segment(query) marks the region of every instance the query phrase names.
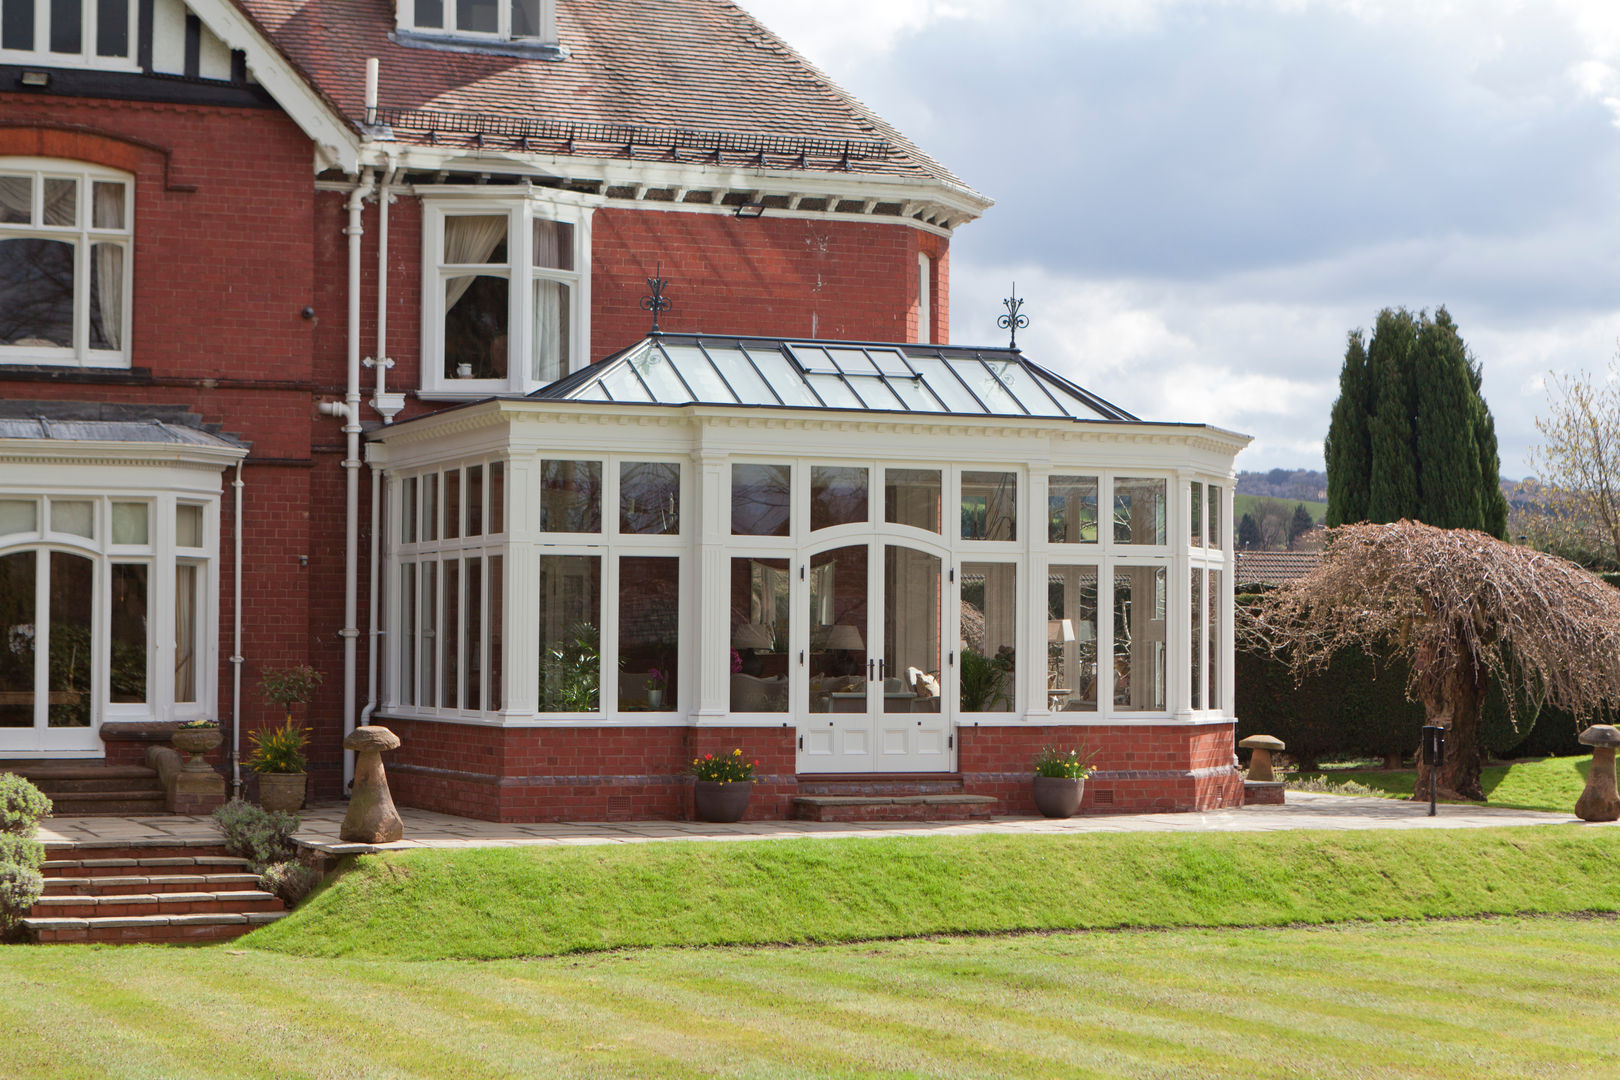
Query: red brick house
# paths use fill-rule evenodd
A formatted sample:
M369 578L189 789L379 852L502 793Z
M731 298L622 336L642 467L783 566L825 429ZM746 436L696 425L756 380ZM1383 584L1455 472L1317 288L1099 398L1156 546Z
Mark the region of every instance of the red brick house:
M277 716L256 693L261 669L309 662L327 675L311 710L313 794L343 792L345 730L385 722L404 738L389 771L401 803L501 819L675 817L689 812L681 770L694 754L740 746L762 763L752 814L779 817L839 776L878 776L998 798L1003 811L1027 812L1029 759L1048 742L1098 749L1093 806L1191 808L1233 803L1229 550L1232 461L1245 439L1201 424L1146 423L1009 350L947 346L950 236L991 204L725 0L62 0L0 0L0 628L0 759L136 761L178 721L217 716L232 744ZM672 307L649 316L650 278L662 276Z

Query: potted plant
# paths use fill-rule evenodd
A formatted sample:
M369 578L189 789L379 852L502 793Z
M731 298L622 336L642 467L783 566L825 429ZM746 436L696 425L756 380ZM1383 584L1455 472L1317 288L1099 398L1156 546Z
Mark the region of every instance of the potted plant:
M691 771L694 776L694 805L696 818L708 822L734 822L740 820L745 812L751 795L753 773L759 762L745 760L739 747L730 755L716 756L712 753L693 760Z
M1085 779L1096 770L1090 763L1093 754L1074 749L1067 752L1049 746L1042 749L1035 759L1035 775L1033 785L1034 800L1038 810L1045 816L1051 818L1070 818L1078 812L1081 802Z
M655 710L662 708L664 691L667 684L667 676L661 669L653 668L649 671L646 681L646 688L648 707Z
M222 735L216 722L208 719L197 719L180 724L172 734L171 741L176 750L189 755L185 765L188 770L208 769L201 756L217 747L222 742Z
M267 810L295 811L303 807L307 786L305 750L307 746L309 728L295 726L292 714L294 705L310 701L322 681L321 673L307 664L281 669L267 669L261 674L260 687L266 700L282 706L286 713L285 723L280 726L250 733L252 747L247 764L259 777L260 804Z

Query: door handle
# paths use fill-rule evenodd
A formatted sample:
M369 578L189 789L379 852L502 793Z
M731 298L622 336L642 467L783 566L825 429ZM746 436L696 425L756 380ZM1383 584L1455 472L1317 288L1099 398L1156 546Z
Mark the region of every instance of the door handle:
M874 659L868 659L868 681L870 682L874 681L874 673L876 662Z

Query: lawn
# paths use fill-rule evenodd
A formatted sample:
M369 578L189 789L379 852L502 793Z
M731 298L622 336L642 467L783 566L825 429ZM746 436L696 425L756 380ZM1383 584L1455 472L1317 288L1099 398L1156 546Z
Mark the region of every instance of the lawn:
M580 847L429 850L368 857L289 917L252 935L256 947L292 955L406 960L487 959L564 954L616 948L856 941L933 934L1144 927L1275 925L1493 914L1550 914L1620 910L1620 851L1613 831L1576 825L1517 829L1173 834L996 835L691 842Z
M1584 787L1591 760L1589 756L1539 759L1487 766L1482 771L1482 787L1487 797L1486 805L1572 814L1574 806ZM1353 781L1395 796L1410 797L1415 787L1415 770L1335 770L1321 774L1332 782Z
M1539 918L1252 930L1196 930L933 939L818 947L644 950L522 961L420 963L300 958L227 946L199 949L63 947L15 948L1 952L0 1075L12 1080L252 1080L543 1077L851 1077L1408 1078L1472 1080L1526 1076L1583 1079L1612 1073L1620 986L1611 977L1616 926L1611 919Z

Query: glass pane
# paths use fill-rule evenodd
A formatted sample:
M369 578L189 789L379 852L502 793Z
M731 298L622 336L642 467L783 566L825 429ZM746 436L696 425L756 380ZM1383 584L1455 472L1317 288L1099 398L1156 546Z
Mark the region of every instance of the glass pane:
M736 535L789 536L790 530L791 468L787 465L749 464L733 464L732 469L732 533Z
M52 500L50 505L51 509L51 531L89 538L94 536L93 519L93 504L88 501L74 501Z
M400 615L400 640L397 652L399 679L399 701L402 706L413 706L416 701L415 678L415 658L419 643L417 639L417 566L413 563L406 563L401 568L399 611Z
M176 566L174 675L176 703L195 703L198 699L198 680L201 672L197 652L199 646L198 615L201 598L201 568L194 564L181 563Z
M114 703L144 703L147 699L147 612L148 566L133 564L115 564L110 569L110 701Z
M630 362L648 388L654 401L662 403L683 403L693 400L692 394L676 373L674 366L658 348L652 348Z
M458 539L461 534L461 473L459 469L449 469L444 472L444 489L445 505L443 523L444 535L446 539Z
M79 53L83 51L83 37L82 0L49 0L50 22L49 45L51 53Z
M496 0L456 0L456 24L458 30L485 33L498 33L498 5Z
M699 401L733 404L735 396L708 360L703 351L693 347L660 345L665 354L680 372Z
M1167 507L1167 481L1160 479L1117 478L1114 482L1113 513L1114 543L1141 545L1163 545L1167 543L1166 511Z
M424 562L421 566L421 584L420 683L419 700L423 706L431 708L437 699L437 643L438 619L437 562Z
M1120 567L1114 569L1114 705L1117 712L1165 709L1167 570L1163 567Z
M731 560L730 640L730 712L787 712L789 707L788 674L790 565L788 559L756 559L738 558Z
M867 408L885 411L904 411L905 407L883 379L876 377L851 377L847 379Z
M112 506L111 517L112 543L123 545L146 545L149 541L148 516L148 506L143 503L122 503L114 502Z
M90 347L94 349L114 350L120 348L123 337L124 305L124 245L117 243L96 243L91 248Z
M552 382L571 371L570 346L571 288L563 283L541 279L533 282L533 321L531 377L540 384Z
M1051 543L1097 543L1098 481L1097 477L1060 475L1054 475L1048 478L1048 538Z
M502 708L503 626L504 595L503 591L502 556L492 554L489 558L488 623L488 711L497 711Z
M198 548L204 547L203 508L199 506L182 504L177 506L176 529L176 542L179 547Z
M1017 573L1014 564L992 563L963 563L961 569L960 593L961 629L959 675L960 707L963 712L1005 712L1017 709L1015 650L1017 619Z
M1206 606L1208 653L1208 708L1218 710L1224 708L1222 675L1224 642L1220 627L1221 614L1225 600L1222 583L1224 575L1221 570L1211 569L1207 573L1209 590Z
M599 632L600 592L600 558L593 556L542 555L540 562L538 626L539 650L540 708L542 712L596 712L600 701L600 655Z
M939 534L942 528L942 475L939 469L892 469L885 470L885 519L887 523L906 525Z
M1020 364L1009 362L986 362L988 366L1031 415L1048 416L1068 415L1041 387L1035 374Z
M422 510L422 540L427 541L435 541L438 537L439 502L439 476L436 472L423 475Z
M401 507L401 539L403 543L415 543L417 538L418 513L417 498L418 481L416 477L405 478L402 486Z
M869 470L864 467L813 466L811 470L811 500L810 511L812 531L848 524L863 524L869 521L868 495Z
M415 0L415 26L424 29L442 29L444 24L443 0Z
M479 465L470 465L466 468L467 502L466 535L470 537L482 535L484 524L484 498L483 467Z
M461 609L460 584L460 559L447 559L442 563L443 585L443 610L442 631L443 647L441 655L440 708L451 709L460 707L459 687L461 634L459 620Z
M805 385L803 379L784 355L774 349L745 350L752 359L762 375L785 405L796 407L815 407L818 403Z
M512 0L511 15L511 36L516 37L540 37L540 0Z
M93 204L92 215L93 227L100 229L124 229L124 204L126 193L125 185L120 182L95 181L93 185Z
M1047 596L1047 691L1049 708L1053 711L1096 711L1098 706L1097 628L1098 614L1098 569L1094 566L1052 565L1049 570Z
M1205 586L1204 569L1194 567L1191 576L1190 645L1191 709L1198 710L1204 708L1202 683Z
M1016 541L1016 508L1017 476L1011 472L962 472L961 513L961 537L970 540Z
M905 547L886 544L884 574L884 712L935 713L940 712L942 562L937 556Z
M455 276L445 281L444 374L445 378L469 378L486 379L506 377L509 336L509 282L504 277L480 276Z
M466 652L465 707L471 710L483 710L482 690L484 665L482 653L484 636L482 585L482 559L473 555L465 560L466 590Z
M1214 549L1223 549L1226 545L1226 539L1223 534L1222 517L1223 492L1221 487L1214 485L1208 485L1207 509L1209 546Z
M494 534L504 533L504 462L496 461L489 465L489 533Z
M906 407L913 411L940 413L946 411L945 406L935 398L923 384L921 380L907 377L893 377L888 380L888 386L903 402Z
M569 223L537 219L533 223L533 266L537 268L570 271L574 270L574 226ZM539 0L514 0L514 16L520 8L528 9L530 4L537 13ZM538 18L536 14L532 29L525 32L531 34L538 33ZM514 34L520 33L514 21Z
M0 239L0 317L0 345L67 348L73 345L74 245L65 242L34 238Z
M913 374L912 370L906 363L901 353L895 350L867 348L864 352L883 374L910 379Z
M37 528L37 504L32 500L0 500L0 536L35 532Z
M809 691L811 712L866 712L869 650L868 593L868 546L860 543L811 556L809 584Z
M680 623L678 558L626 557L620 560L619 599L619 645L618 708L622 711L674 712L678 698L678 679Z
M0 729L34 727L36 595L37 554L33 550L0 556L0 634L5 635L0 641Z
M619 531L624 534L647 535L673 535L679 533L680 466L675 463L653 462L621 462Z
M5 0L0 5L0 48L33 51L35 47L34 4L28 0ZM5 216L5 197L0 193L0 221L13 220ZM13 177L0 178L0 188ZM0 726L4 726L4 721L0 719ZM28 221L26 216L21 220Z
M654 400L648 390L628 365L613 368L603 375L597 387L611 395L611 400L618 402L646 402Z
M602 463L595 461L545 460L542 465L541 490L541 532L599 533L601 529L601 505Z
M844 381L841 376L826 374L812 374L805 376L805 380L809 383L829 408L865 410L865 404Z
M857 375L874 375L878 373L877 368L863 350L846 348L827 348L827 353L835 367L846 374Z
M449 215L444 218L443 264L448 265L503 266L508 263L507 250L508 217L504 214L484 214L480 215Z
M91 559L64 552L51 552L49 568L49 617L50 621L48 725L53 728L89 727L91 721L91 690L94 563Z
M0 224L29 224L32 220L32 209L33 177L25 175L0 175ZM5 1L0 13L4 28L4 48L31 48L32 26L32 4ZM13 45L10 27L26 11L29 45Z
M78 221L78 181L74 178L56 178L48 177L43 180L42 220L44 225L73 227Z
M970 389L993 415L1025 416L1025 411L1001 385L984 364L975 360L959 359L948 362Z
M712 363L730 386L738 399L744 404L777 404L777 398L760 373L748 359L746 353L728 348L715 347L707 350Z
M129 55L129 0L97 0L96 52L100 57L125 57Z
M1190 498L1190 507L1189 536L1191 547L1203 547L1202 518L1203 520L1204 485L1195 482L1191 485Z

